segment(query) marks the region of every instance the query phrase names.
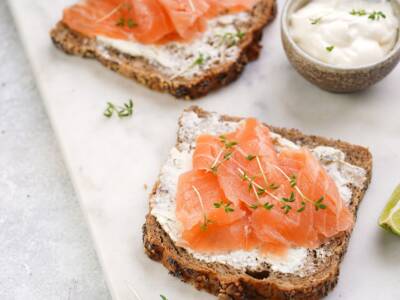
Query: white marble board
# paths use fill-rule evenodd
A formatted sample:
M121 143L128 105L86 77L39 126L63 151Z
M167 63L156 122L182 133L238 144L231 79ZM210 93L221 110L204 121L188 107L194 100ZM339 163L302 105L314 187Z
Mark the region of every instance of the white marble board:
M63 8L76 0L8 0L37 80L50 119L57 137L89 227L112 295L114 299L137 299L133 290L143 299L159 299L160 293L172 300L189 299L215 299L205 293L196 291L173 277L159 264L151 261L144 255L141 238L141 229L147 209L147 194L144 185L152 186L170 148L174 145L178 115L192 103L176 100L170 96L151 91L106 69L96 62L66 55L52 46L48 32L60 17ZM264 32L262 55L258 61L249 65L241 78L231 85L194 103L207 109L237 115L254 116L274 125L298 128L305 132L346 140L369 147L374 156L374 173L372 183L359 211L358 219L348 252L343 262L339 284L327 299L400 299L400 239L384 232L377 227L377 218L387 198L400 179L400 67L381 83L365 92L349 95L335 95L320 90L302 79L289 64L280 43L279 16ZM121 104L131 97L135 101L135 112L133 118L125 120L107 119L102 114L108 100ZM284 1L278 1L280 9Z

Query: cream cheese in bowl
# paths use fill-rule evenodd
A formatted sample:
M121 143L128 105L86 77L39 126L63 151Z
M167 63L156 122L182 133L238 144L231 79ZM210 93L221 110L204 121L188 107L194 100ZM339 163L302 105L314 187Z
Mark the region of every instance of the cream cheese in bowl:
M393 49L398 39L399 29L399 22L391 2L387 0L311 0L289 16L289 33L294 41L301 49L314 58L329 65L340 67L358 67L375 63L384 59Z

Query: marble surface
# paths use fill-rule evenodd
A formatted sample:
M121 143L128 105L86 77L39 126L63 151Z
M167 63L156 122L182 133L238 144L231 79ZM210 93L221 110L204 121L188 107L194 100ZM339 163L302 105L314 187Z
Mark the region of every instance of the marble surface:
M205 293L199 292L171 277L162 266L149 260L142 252L141 229L147 209L147 196L149 192L144 186L153 184L171 146L175 143L176 122L181 110L191 104L149 90L109 71L93 61L67 56L53 47L48 37L48 31L61 15L62 8L74 0L41 1L37 0L11 0L10 3L37 80L43 99L90 230L113 299L158 299L161 292L171 299L215 299ZM346 256L342 265L340 283L327 299L400 299L400 239L377 228L377 218L393 188L399 181L400 150L399 89L400 68L396 69L387 79L368 91L350 95L333 95L320 90L303 80L290 66L283 52L279 36L279 23L278 18L265 32L263 43L265 47L259 60L248 67L239 81L195 103L205 108L235 115L251 115L275 125L298 128L306 132L342 139L368 146L374 156L374 177L370 188L359 211L358 221ZM121 104L130 98L135 102L135 114L130 120L106 119L102 114L108 100ZM281 7L284 1L278 1Z
M110 298L89 232L61 156L33 78L29 64L26 58L7 5L4 1L0 1L0 37L3 42L0 50L0 154L0 300L40 300L44 299L55 300L90 300L94 299L105 300Z

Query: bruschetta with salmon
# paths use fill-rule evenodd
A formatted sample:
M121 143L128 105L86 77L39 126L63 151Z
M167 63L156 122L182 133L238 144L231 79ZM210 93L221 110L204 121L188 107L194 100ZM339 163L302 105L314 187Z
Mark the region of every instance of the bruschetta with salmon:
M262 29L275 17L275 0L104 0L83 0L64 10L62 18L51 32L51 38L56 45L67 53L96 59L110 69L135 80L155 90L169 93L178 98L193 99L204 95L235 80L241 73L247 63L257 58L261 47L259 43L262 35Z

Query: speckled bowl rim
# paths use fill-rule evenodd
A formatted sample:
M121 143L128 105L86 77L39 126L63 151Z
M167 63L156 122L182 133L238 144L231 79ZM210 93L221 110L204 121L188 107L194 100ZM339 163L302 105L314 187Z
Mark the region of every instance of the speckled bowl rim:
M281 18L281 34L285 36L287 40L291 45L299 54L312 63L322 69L329 70L333 72L343 72L360 71L373 69L378 68L383 65L400 51L400 26L398 29L397 41L393 49L382 59L374 63L355 67L343 67L331 65L318 60L306 52L299 46L294 41L291 36L288 29L288 14L289 8L297 2L302 1L312 1L310 0L287 0L284 6ZM398 8L398 12L397 16L400 24L400 3L396 1L391 1L392 5L396 5Z

